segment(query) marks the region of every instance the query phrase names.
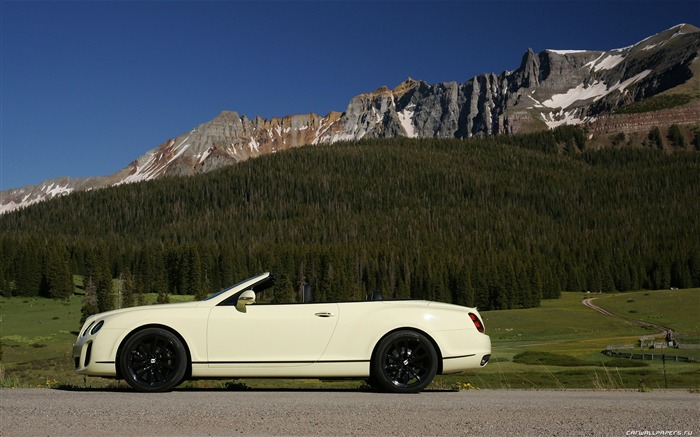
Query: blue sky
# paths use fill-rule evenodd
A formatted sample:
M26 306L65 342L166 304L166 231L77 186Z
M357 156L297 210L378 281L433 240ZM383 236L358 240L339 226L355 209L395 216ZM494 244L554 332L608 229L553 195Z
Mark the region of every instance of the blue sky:
M63 176L77 177L110 175L147 151L215 117L221 110L233 110L248 116L276 117L313 112L324 115L331 111L344 111L351 97L384 85L393 88L409 76L432 83L447 81L464 82L477 74L516 69L525 50L564 49L603 50L627 46L682 22L700 26L700 2L694 1L526 1L287 1L228 1L206 2L170 1L0 1L0 191Z

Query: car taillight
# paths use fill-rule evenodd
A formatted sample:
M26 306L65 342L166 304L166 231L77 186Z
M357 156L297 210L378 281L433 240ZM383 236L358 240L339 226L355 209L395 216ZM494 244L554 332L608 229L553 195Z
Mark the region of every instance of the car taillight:
M484 333L484 327L481 321L478 317L478 316L473 313L469 313L469 316L476 328L480 333Z

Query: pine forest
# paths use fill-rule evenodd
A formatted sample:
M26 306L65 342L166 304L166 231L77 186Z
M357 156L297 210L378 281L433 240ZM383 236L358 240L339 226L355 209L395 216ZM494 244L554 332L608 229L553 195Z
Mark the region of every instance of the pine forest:
M303 147L258 158L214 172L192 177L175 177L69 195L0 216L0 286L3 295L65 297L73 293L73 274L84 277L85 314L141 303L141 293L157 293L160 303L175 294L189 294L198 299L255 274L271 270L277 277L276 287L269 298L273 301L298 301L301 284L312 283L316 301L359 300L376 290L386 298L417 298L457 303L487 310L538 306L541 299L558 298L560 291L603 291L700 287L700 155L695 148L673 152L652 147L587 149L582 128L563 128L540 133L469 139L378 139Z

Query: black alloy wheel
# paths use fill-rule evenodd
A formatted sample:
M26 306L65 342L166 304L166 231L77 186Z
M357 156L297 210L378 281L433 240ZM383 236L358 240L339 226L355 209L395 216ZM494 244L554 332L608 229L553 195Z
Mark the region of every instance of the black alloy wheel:
M169 331L158 328L150 328L138 332L128 339L122 348L119 360L121 375L131 387L138 391L147 392L159 392L168 391L181 383L185 375L187 364L187 354L183 345L179 338Z
M424 335L413 331L402 330L392 333L381 340L376 350L371 363L372 378L384 390L396 393L415 393L421 391L430 384L437 371L438 359L435 347Z

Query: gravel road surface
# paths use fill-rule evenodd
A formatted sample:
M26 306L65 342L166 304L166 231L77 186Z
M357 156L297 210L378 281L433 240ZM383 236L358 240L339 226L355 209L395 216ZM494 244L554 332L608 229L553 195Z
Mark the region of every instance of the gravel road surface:
M424 392L413 396L351 391L213 391L207 390L177 391L161 394L142 394L126 391L65 391L46 389L1 389L0 394L0 436L94 436L99 435L130 436L283 435L428 436L474 435L483 436L561 436L700 435L700 395L683 391L656 391L645 393L626 391L539 391L493 390L450 392Z

